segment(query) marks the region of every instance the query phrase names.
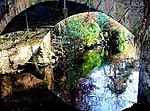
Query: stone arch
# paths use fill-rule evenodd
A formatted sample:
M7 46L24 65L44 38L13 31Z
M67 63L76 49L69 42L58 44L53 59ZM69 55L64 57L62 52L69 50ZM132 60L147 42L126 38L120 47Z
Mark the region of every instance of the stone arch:
M11 32L22 31L26 30L26 16L27 14L28 20L29 28L36 31L36 28L42 28L46 26L50 27L54 25L64 18L63 10L62 9L64 8L63 3L63 1L58 2L54 1L48 1L46 2L42 2L32 6L23 11L12 19L5 28L2 33L3 34ZM67 4L68 12L68 16L74 15L83 12L97 12L99 11L93 8L90 8L84 4L77 3L70 1L68 1ZM41 17L40 13L41 14L43 14L42 16L44 15L44 17ZM116 24L117 25L118 25L117 21Z
M32 29L40 27L46 25L52 25L56 24L56 23L64 18L63 9L64 8L63 1L46 1L44 2L40 2L36 4L30 6L26 9L22 11L17 15L13 17L11 21L7 23L6 27L4 27L4 29L1 34L4 34L9 32L13 32L19 30L25 30L26 26L26 16L27 16L29 28L33 28ZM90 11L96 11L96 9L92 8L90 8L84 4L76 3L71 1L67 1L66 5L67 5L68 12L68 16L70 16L78 13ZM16 28L16 24L19 24L21 25L17 25L17 27Z
M52 2L46 1L48 2L42 2L32 6L23 11L12 19L4 29L2 33L3 34L9 32L13 32L19 30L26 30L26 14L27 16L29 28L33 29L36 28L41 27L47 25L52 25L56 24L56 23L64 18L63 9L63 2L50 1ZM70 16L79 13L89 11L96 11L96 10L92 8L88 8L85 4L81 4L69 1L67 2L68 16ZM20 25L17 25L18 24Z
M117 21L118 21L123 25L130 31L133 33L136 32L143 18L143 11L142 11L144 8L143 0L126 0L128 1L120 0L93 0L95 1L91 1L91 7L95 10L100 10L104 12L105 13L110 16ZM29 8L31 5L31 7L39 3L50 2L54 2L57 4L58 2L58 4L63 2L63 0L26 0L22 1L18 0L8 0L7 3L9 6L9 12L5 13L2 16L0 12L0 15L0 32L2 32L7 25L7 24L11 24L9 22L17 15L21 12L25 10L25 8ZM83 6L88 8L89 9L86 5L88 0L68 0L66 1L71 2L75 4L79 3L81 7L80 8ZM0 11L1 12L5 11L3 10L5 9L1 8ZM1 1L0 5L6 4L2 2ZM75 8L76 5L72 5L72 8ZM62 13L62 10L61 11Z
M119 20L125 19L125 20L123 20L124 22L122 24L126 24L126 23L132 22L129 19L127 19L129 14L131 14L131 12L134 8L133 8L135 6L131 7L132 10L126 11L127 13L126 14L123 13L123 14L122 14L123 16L120 16L120 18L117 18L118 17L112 16L113 18L117 18L116 20L120 21ZM137 24L138 23L138 21L136 21L134 23L132 23L132 25L128 24L127 25L130 25L129 29L132 32L131 28L133 28L134 26L139 25ZM133 14L132 17L130 17L131 20L132 18L136 18L136 16L134 16L134 14L133 14L134 12L132 12L132 14ZM138 19L139 20L139 24L142 20L141 18L143 18L141 17L141 18L140 17ZM112 10L108 11L108 13L107 14L110 14L111 11ZM94 7L93 9L91 9L91 11L95 11ZM9 25L12 26L10 25L11 23L8 22L6 24L8 23L8 27ZM24 13L24 11L22 12L19 15ZM83 6L83 4L80 4L80 6ZM138 0L133 0L133 1L138 1L139 2ZM86 10L90 9L87 7ZM27 28L24 26L24 29ZM139 6L142 6L142 5L139 5ZM17 16L14 19L16 19ZM133 19L132 21L136 19ZM7 25L5 29L7 28ZM84 5L85 7L86 5ZM72 8L74 8L74 6ZM106 11L104 11L106 13ZM136 14L138 14L137 12ZM2 27L1 29L3 29ZM5 33L5 31L3 33ZM126 16L124 17L124 16ZM56 1L55 1L56 2ZM136 6L136 5L135 5ZM32 7L32 6L31 7ZM30 9L30 8L29 8ZM61 10L62 11L62 10ZM141 14L141 13L140 13ZM142 16L143 16L143 15ZM62 16L63 17L63 16ZM62 18L61 18L62 19ZM140 20L139 19L140 19Z

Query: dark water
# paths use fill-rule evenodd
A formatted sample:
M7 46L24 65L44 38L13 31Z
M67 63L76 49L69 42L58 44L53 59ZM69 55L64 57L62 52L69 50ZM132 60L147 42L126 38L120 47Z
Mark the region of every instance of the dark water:
M15 93L4 98L0 102L0 111L79 111L79 110L65 103L52 92L51 91L47 89L48 88L44 86L40 86L36 88L33 88L27 91L23 91L21 92Z

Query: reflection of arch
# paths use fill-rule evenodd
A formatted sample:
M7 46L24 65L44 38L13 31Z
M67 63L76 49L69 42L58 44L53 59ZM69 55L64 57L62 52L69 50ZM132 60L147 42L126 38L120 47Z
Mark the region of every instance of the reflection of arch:
M42 2L37 4L30 7L24 11L23 11L12 19L4 29L2 32L2 34L8 33L9 32L13 32L19 30L24 30L26 29L26 25L25 21L26 21L25 13L27 14L28 20L29 28L33 29L44 26L45 25L52 25L56 24L56 23L64 18L63 10L64 6L62 1L56 2L58 1L51 1L49 2ZM66 4L67 6L68 12L68 16L70 16L78 13L90 11L97 11L97 10L87 7L86 4L82 4L69 1L68 0Z

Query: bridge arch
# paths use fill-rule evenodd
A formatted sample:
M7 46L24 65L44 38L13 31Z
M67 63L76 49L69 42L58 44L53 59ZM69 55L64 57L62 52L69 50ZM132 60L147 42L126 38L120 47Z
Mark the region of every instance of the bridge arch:
M58 1L60 2L54 1L48 1L44 2L41 2L37 4L31 6L14 17L7 25L2 32L2 34L8 33L10 32L14 32L20 30L26 30L27 25L26 20L27 18L28 26L29 28L34 30L36 28L41 28L41 27L54 25L61 20L64 19L64 15L63 10L64 6L63 1ZM79 13L90 11L98 11L98 10L91 8L90 8L84 4L76 3L71 1L67 1L66 5L67 9L67 13L69 17L70 16Z
M2 33L3 34L19 30L26 30L25 15L26 12L28 16L28 14L34 16L32 20L32 16L31 18L31 22L30 19L29 15L28 18L29 27L34 30L34 29L39 27L40 28L41 26L45 26L46 24L46 26L53 25L64 18L63 11L62 12L63 6L62 1L57 2L55 1L51 1L51 3L49 2L42 2L34 5L28 8L26 9L28 10L23 11L12 19L7 25L4 29ZM69 10L68 13L68 16L76 14L82 12L89 11L89 7L88 7L84 4L77 3L69 1L68 2L68 7L67 5L68 10ZM35 13L37 12L36 7L37 6L40 4L43 5L41 4L49 5L46 3L50 3L52 5L55 11L53 12L51 12L53 9L49 9L50 13L44 13L49 15L49 16L48 20L46 15L42 18L43 20L46 19L46 21L44 21L41 23L39 22L39 25L35 23L38 23L37 21L41 21L40 20L40 15L37 15L41 13ZM97 10L93 8L93 10L91 7L90 11L97 11ZM52 15L56 15L53 19ZM35 12L30 11L33 9ZM41 12L44 12L44 10L41 10ZM21 20L19 20L19 17L21 17ZM135 25L137 24L133 24L133 26ZM71 12L69 12L69 11L73 11ZM34 20L38 20L36 21ZM17 22L14 22L15 21ZM54 22L51 22L52 21Z
M138 29L140 23L141 23L143 16L143 12L140 11L143 10L143 1L141 0L130 0L126 1L120 0L108 0L104 1L94 0L95 1L91 1L90 0L91 4L90 6L93 7L94 10L100 10L106 14L110 16L117 21L118 21L123 25L129 30L133 33ZM8 25L6 24L10 24L10 21L14 19L18 14L23 13L26 8L30 8L35 6L40 3L49 2L54 3L55 1L55 6L57 5L59 8L59 4L63 5L63 0L20 0L6 0L5 2L3 1L0 2L0 32L2 32L2 30L4 35L4 29ZM71 2L75 4L80 4L80 7L76 8L75 9L76 5L73 5L69 4L72 8L69 9L74 9L81 10L81 7L83 12L83 6L84 8L84 9L89 10L89 8L87 5L87 1L89 0L67 0L68 3ZM59 11L62 12L62 9ZM7 9L8 7L9 9L9 10ZM136 11L135 9L136 7Z

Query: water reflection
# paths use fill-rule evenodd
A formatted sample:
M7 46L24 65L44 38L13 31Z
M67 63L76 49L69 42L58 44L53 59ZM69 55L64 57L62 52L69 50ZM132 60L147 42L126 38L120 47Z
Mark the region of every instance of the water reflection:
M132 106L134 102L135 103L137 102L138 86L138 79L139 75L138 66L139 63L137 61L133 61L130 59L124 59L117 64L113 64L107 65L104 66L93 70L93 71L89 76L87 79L82 79L78 86L80 90L79 91L79 95L76 100L77 102L77 107L82 110L87 111L119 111L126 108Z
M73 105L76 100L76 107L82 110L87 111L119 111L124 108L131 106L131 104L137 101L138 73L134 67L136 66L137 68L139 67L135 65L137 53L135 48L133 45L133 35L122 26L104 14L99 12L97 13L84 13L77 15L72 16L61 22L56 25L52 40L52 44L54 53L57 59L57 63L54 67L53 72L54 70L55 80L56 80L55 84L61 96L64 101ZM134 59L131 57L135 57Z

